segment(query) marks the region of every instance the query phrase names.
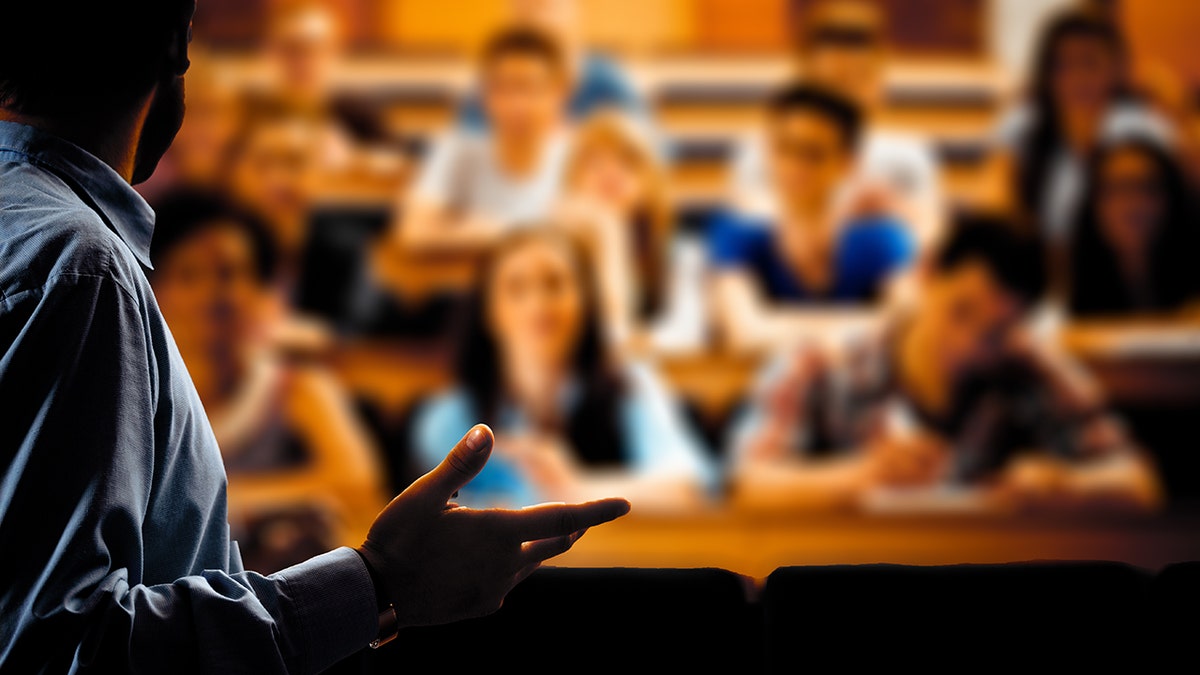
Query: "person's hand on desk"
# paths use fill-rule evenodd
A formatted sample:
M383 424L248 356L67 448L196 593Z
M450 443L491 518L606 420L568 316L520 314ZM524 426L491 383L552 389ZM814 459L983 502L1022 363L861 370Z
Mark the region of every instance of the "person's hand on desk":
M479 424L464 437L437 468L421 478L393 500L379 515L359 551L375 579L381 605L393 604L400 626L433 625L486 615L498 609L507 593L545 560L565 552L590 527L616 519L628 513L631 505L623 499L608 499L578 505L545 504L514 511L494 509L478 510L463 508L449 500L484 467L495 441L490 429Z
M1055 458L1035 454L1015 457L1002 471L995 487L995 494L999 503L1009 508L1020 510L1065 508L1071 504L1074 491L1071 487L1071 470L1067 464Z
M915 432L908 434L888 434L869 444L864 455L866 487L916 487L936 484L944 478L949 467L951 453L943 440L933 435L921 432Z

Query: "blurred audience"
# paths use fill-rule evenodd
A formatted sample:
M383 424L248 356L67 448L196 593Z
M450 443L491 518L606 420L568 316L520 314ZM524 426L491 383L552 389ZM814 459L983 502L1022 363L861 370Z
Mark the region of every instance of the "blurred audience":
M994 152L985 178L993 203L1023 210L1035 219L1053 245L1061 245L1069 235L1070 223L1083 195L1087 155L1100 144L1128 138L1148 138L1170 147L1176 134L1167 120L1147 101L1136 95L1130 80L1130 55L1120 28L1104 13L1088 9L1072 9L1052 20L1043 31L1034 56L1025 100L1003 117L997 127Z
M1015 508L1128 508L1147 511L1159 505L1160 493L1153 467L1106 411L1100 391L1073 363L1029 337L1024 318L1039 301L1047 284L1038 238L1021 232L1004 218L964 217L923 271L916 303L897 312L883 329L843 345L804 347L773 367L755 408L739 427L732 470L738 503L755 508L857 506L879 489L982 485L1002 505Z
M1069 278L1067 282L1067 308L1074 317L1158 315L1200 309L1200 274L1196 270L1195 255L1200 249L1200 229L1193 185L1174 153L1149 140L1126 140L1102 146L1090 162L1087 192L1072 231L1069 253Z
M485 47L480 64L483 102L490 124L485 131L458 130L450 132L437 143L410 193L406 196L396 226L401 247L410 252L474 252L487 247L505 231L547 217L557 200L570 138L563 110L569 75L565 55L553 39L533 29L517 28L499 32Z
M460 495L467 505L523 504L621 493L641 510L694 508L706 503L717 474L669 389L646 362L661 359L709 439L731 433L729 473L737 504L754 508L866 505L879 495L922 492L1010 507L1154 507L1160 498L1152 466L1106 410L1099 388L1038 336L1035 310L1049 281L1070 319L1181 318L1200 307L1200 276L1190 271L1188 254L1200 247L1188 126L1200 129L1178 72L1140 69L1111 13L1073 8L1052 20L1040 36L1023 97L994 126L982 167L959 162L943 167L928 136L890 126L893 50L887 3L866 0L802 2L788 84L765 104L760 127L720 132L735 152L715 199L693 164L666 165L658 131L722 126L724 110L694 107L661 121L619 61L591 50L577 0L506 0L507 24L488 39L475 64L475 84L457 101L415 176L406 176L408 141L388 123L394 103L362 84L393 77L353 39L353 3L283 0L267 5L260 48L234 55L194 49L185 124L152 180L138 188L160 212L153 283L226 453L234 518L252 565L273 569L339 542L377 512L382 494L374 446L386 447L399 465L431 465L477 421L491 423L499 438L491 464ZM1001 212L1020 212L1041 237L1034 243L1007 223L944 223L949 192L967 199L978 185ZM418 377L394 368L391 352L433 359L459 344L453 387L411 409L450 368L434 364ZM300 314L302 288L331 288L330 298L349 298L339 332ZM681 65L665 58L643 73L667 88L679 70L708 68L709 57ZM375 414L370 438L346 401L349 384ZM345 355L371 377L313 364ZM742 384L763 358L774 361L753 393ZM905 109L905 121L933 133L945 110L925 119ZM459 308L467 310L463 326L447 328ZM730 414L751 394L744 417ZM1049 249L1049 273L1036 264Z
M274 279L277 257L272 238L257 218L221 199L201 192L176 192L164 196L155 206L159 224L152 246L154 290L213 427L228 472L231 523L259 547L244 551L249 566L253 561L294 563L288 550L298 557L321 542L336 544L363 534L382 503L381 474L372 442L352 410L345 392L333 376L318 364L297 365L280 359L268 339L271 322L277 318ZM272 535L250 531L264 521L271 526Z
M737 348L779 344L803 335L805 326L797 323L787 308L835 304L866 305L883 295L889 280L915 256L914 237L905 224L888 216L859 216L845 208L842 189L854 169L862 137L862 116L859 107L837 94L811 85L796 85L776 95L770 105L767 132L772 181L779 215L771 222L726 211L711 227L710 253L715 270L715 314L728 341Z
M211 190L219 185L228 153L241 125L245 109L242 93L228 73L217 64L213 63L211 54L198 49L191 49L192 65L188 72L186 90L186 113L184 121L171 146L160 162L151 178L135 188L151 203L178 186Z
M390 172L396 172L397 152L404 149L403 139L390 131L375 108L339 89L336 82L345 57L344 30L339 17L329 3L316 0L283 0L275 5L268 15L263 53L267 74L265 97L271 102L312 118L319 124L313 129L322 169L330 174L363 169Z
M686 323L680 330L698 330L697 317L689 315L687 286L694 288L702 281L694 266L687 265L685 243L677 236L666 168L658 161L651 141L637 124L616 112L605 112L588 119L577 132L566 167L562 199L555 210L553 224L569 229L584 243L595 262L600 279L607 324L619 343L642 337L653 340L651 332L673 330Z
M267 227L280 254L280 280L284 289L290 289L297 281L303 248L307 241L309 218L321 177L314 118L295 111L264 102L249 112L231 144L223 174L227 194L261 218Z
M556 41L563 53L569 87L565 113L573 120L582 120L597 112L616 109L643 121L648 119L648 106L630 78L616 61L596 52L588 50L581 39L578 0L508 0L510 22L515 26L541 31ZM488 126L491 116L479 92L471 92L462 105L459 116L459 125L481 131Z
M797 49L796 73L799 77L839 93L855 103L862 113L864 131L853 180L846 186L848 205L861 215L892 214L909 225L922 243L934 239L940 228L944 206L938 161L932 143L920 135L885 127L877 120L887 105L887 69L889 62L886 10L878 3L867 0L819 0L804 16ZM765 139L756 134L743 140L733 163L733 196L736 206L750 214L770 217L776 215L779 206L773 193L769 152Z
M484 264L466 324L461 334L456 388L424 404L415 423L414 448L427 467L437 463L446 439L482 420L496 430L497 442L488 466L460 492L459 502L475 505L499 504L522 505L546 501L585 499L602 494L622 494L642 510L687 508L700 504L711 476L704 454L689 431L674 401L648 368L624 365L611 351L605 335L598 291L586 253L568 234L550 227L513 233L505 237Z

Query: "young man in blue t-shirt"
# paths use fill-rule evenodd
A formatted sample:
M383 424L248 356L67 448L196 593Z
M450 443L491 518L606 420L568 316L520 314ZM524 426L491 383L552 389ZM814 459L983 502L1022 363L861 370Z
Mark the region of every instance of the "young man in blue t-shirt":
M863 119L857 106L841 96L811 85L794 85L775 95L768 106L767 124L768 152L779 211L775 222L731 213L720 214L713 223L709 234L710 255L715 271L716 319L734 346L756 347L790 340L800 328L795 309L829 305L868 306L883 293L888 281L914 258L915 246L909 227L889 216L859 207L851 214L841 199L845 185L854 173Z

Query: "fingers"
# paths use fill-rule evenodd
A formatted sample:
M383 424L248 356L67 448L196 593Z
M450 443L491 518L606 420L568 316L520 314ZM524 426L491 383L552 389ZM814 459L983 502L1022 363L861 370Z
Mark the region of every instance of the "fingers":
M542 566L540 562L536 562L527 565L516 573L513 580L513 587L524 580Z
M574 505L546 504L531 507L518 511L500 512L493 516L500 520L499 526L523 542L562 537L590 527L614 520L628 513L630 509L630 503L623 499L607 499Z
M522 544L522 556L527 565L538 565L543 561L567 552L579 538L583 536L587 529L577 531L567 535L534 541L529 541Z
M479 473L487 462L494 440L492 432L487 426L481 424L474 427L459 441L440 464L430 472L418 479L410 489L418 493L421 499L426 499L439 510L467 483Z

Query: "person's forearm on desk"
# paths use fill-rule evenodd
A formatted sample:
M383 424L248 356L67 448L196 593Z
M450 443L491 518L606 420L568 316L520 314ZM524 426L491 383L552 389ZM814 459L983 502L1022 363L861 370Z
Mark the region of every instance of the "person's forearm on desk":
M880 319L881 312L873 306L849 309L843 308L819 308L810 310L777 307L765 301L749 279L737 272L722 273L715 283L717 315L729 345L736 351L760 351L793 346L802 339L817 336L828 336L845 331L851 331L872 325Z
M1151 512L1161 508L1164 497L1161 485L1156 472L1150 462L1140 454L1128 453L1091 461L1069 469L1064 481L1068 491L1077 500L1085 504L1095 504L1099 506L1123 507L1142 512Z
M831 509L848 508L854 505L867 485L867 466L861 457L849 457L818 461L794 460L762 462L751 460L734 470L732 502L736 508L750 510L803 509Z
M395 239L401 251L414 254L477 252L485 249L496 241L503 229L497 222L477 214L453 215L446 206L414 198L405 201L399 221L394 225Z

